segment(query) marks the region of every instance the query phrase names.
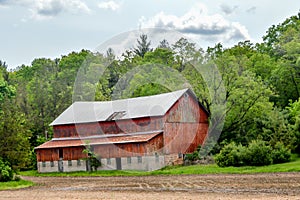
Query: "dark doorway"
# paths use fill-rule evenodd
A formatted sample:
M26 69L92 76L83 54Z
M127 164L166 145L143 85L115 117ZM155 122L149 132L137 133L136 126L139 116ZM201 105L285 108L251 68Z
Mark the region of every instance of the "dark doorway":
M63 158L63 149L59 149L59 158Z
M59 155L58 166L58 170L59 172L63 172L63 149L59 149Z
M121 159L122 158L116 158L116 164L117 170L122 170Z

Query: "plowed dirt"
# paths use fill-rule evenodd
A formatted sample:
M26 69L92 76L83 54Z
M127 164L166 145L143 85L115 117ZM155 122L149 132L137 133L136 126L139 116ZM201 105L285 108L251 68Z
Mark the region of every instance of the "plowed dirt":
M36 183L37 185L29 188L9 191L0 191L0 199L9 199L14 200L25 199L50 200L93 199L149 199L153 200L174 199L281 199L296 199L300 200L300 173L270 173L266 174L236 175L189 175L167 176L153 176L131 177L22 177Z

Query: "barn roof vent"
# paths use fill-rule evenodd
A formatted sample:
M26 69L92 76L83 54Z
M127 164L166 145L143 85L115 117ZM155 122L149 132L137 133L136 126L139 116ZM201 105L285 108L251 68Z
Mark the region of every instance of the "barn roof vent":
M126 111L117 111L119 112L115 112L109 116L106 120L107 121L117 120L122 118L122 117L126 115Z

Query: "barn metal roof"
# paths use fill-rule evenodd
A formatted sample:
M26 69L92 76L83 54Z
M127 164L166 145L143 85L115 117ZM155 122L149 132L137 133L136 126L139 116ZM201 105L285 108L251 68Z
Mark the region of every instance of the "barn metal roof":
M127 134L117 134L113 136L106 137L100 136L101 137L83 138L78 137L76 138L66 138L58 139L60 138L55 138L35 148L36 149L46 149L50 148L69 147L73 147L84 146L88 143L91 145L115 144L128 143L133 143L146 142L150 140L164 131L161 130L157 130L159 131L153 131L137 133Z
M190 89L184 89L168 93L165 93L157 95L133 98L110 101L79 102L75 102L69 107L50 124L52 126L56 125L69 124L84 123L101 121L105 121L136 118L155 116L163 116L182 95Z

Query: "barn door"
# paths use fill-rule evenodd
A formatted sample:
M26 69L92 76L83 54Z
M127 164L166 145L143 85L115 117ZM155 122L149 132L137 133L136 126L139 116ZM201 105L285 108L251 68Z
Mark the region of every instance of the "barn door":
M116 164L117 170L122 170L121 159L122 158L116 158Z
M63 149L59 149L59 157L58 166L58 170L59 172L63 172Z

